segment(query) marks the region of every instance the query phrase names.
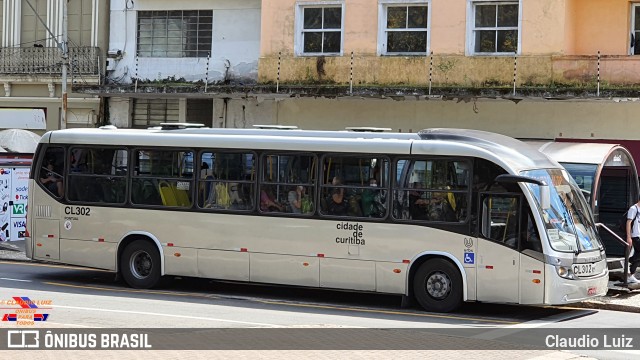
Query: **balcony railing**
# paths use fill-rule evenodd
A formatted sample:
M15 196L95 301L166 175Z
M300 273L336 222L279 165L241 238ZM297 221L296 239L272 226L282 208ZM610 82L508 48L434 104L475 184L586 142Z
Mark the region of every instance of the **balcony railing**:
M9 48L0 48L0 74L7 75L18 75L23 74L60 76L62 69L62 61L61 50L56 47L11 47ZM98 47L69 47L69 74L90 75L100 75L100 52Z

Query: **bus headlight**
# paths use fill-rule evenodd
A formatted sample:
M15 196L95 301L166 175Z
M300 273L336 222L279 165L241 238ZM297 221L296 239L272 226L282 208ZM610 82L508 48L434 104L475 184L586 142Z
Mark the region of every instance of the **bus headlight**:
M572 271L570 267L560 266L556 266L556 270L558 275L563 278L569 279L573 279L575 278Z

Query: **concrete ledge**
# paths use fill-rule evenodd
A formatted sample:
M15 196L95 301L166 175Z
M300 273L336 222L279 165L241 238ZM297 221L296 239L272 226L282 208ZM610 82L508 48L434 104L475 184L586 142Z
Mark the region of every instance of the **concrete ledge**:
M584 301L580 303L572 304L572 307L592 309L606 310L627 312L636 313L640 313L640 306L626 305L624 304L608 303L600 301L587 300L589 301Z

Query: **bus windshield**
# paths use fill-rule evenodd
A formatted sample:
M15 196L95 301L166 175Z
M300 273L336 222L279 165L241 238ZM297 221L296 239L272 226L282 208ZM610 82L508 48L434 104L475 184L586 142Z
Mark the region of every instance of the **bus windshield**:
M538 185L527 183L527 187L537 201L537 209L541 212L550 244L553 249L562 252L576 252L602 249L601 244L592 215L579 187L565 170L555 169L540 169L536 170L521 171L521 175L544 181L549 184L551 197L550 208L543 210L540 206L540 194Z
M569 173L576 182L576 184L581 190L587 201L590 202L594 189L593 190L594 181L598 165L592 164L584 164L564 163L560 163Z

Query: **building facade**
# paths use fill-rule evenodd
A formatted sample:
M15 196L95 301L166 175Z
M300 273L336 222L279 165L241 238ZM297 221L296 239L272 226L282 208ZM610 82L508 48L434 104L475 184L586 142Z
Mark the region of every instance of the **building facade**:
M98 95L106 99L105 120L120 127L145 127L173 121L196 122L215 127L249 127L254 124L296 125L308 129L341 129L347 126L375 126L410 132L429 127L461 127L493 131L520 138L528 138L622 142L631 147L637 159L640 155L640 136L629 132L639 108L640 64L640 2L625 0L201 0L179 3L163 0L116 0L110 4L110 36L104 84L85 91L86 95Z
M303 96L274 98L273 122L284 125L297 125L304 128L341 129L347 126L380 126L408 132L430 127L460 127L493 131L520 138L529 138L623 142L633 150L636 161L640 160L640 135L629 131L637 121L640 70L640 2L624 0L273 0L262 2L262 36L259 79L262 84L277 84L279 91L291 95L302 91Z
M229 111L229 99L243 96L220 94L217 89L233 84L252 87L257 83L260 42L261 0L197 0L185 2L162 0L112 0L111 5L111 25L108 61L106 76L106 87L97 91L107 100L110 123L122 127L146 128L164 122L190 122L203 123L208 126L221 126L215 119L224 118Z
M98 122L101 115L101 105L99 96L76 92L79 87L100 85L103 79L105 52L108 42L109 1L89 0L72 0L67 2L68 42L69 63L67 81L68 104L65 124L61 119L62 106L63 22L63 0L2 0L0 4L1 25L0 30L1 47L0 52L0 103L0 128L21 128L33 130L38 133L63 127L92 127Z

